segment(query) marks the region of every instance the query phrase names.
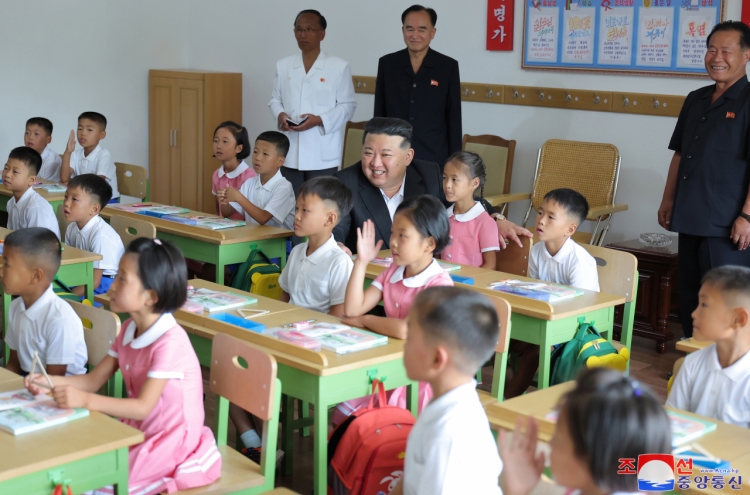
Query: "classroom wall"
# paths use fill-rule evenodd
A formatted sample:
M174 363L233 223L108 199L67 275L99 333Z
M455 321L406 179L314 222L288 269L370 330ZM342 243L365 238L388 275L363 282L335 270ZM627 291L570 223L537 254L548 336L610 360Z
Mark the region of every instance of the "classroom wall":
M303 8L317 8L328 19L328 27L322 50L349 61L354 75L375 75L379 56L404 48L400 27L400 13L413 2L409 0L382 0L375 2L331 0L268 2L250 2L238 0L193 0L190 7L189 38L191 68L243 72L243 118L251 136L276 127L267 106L270 96L276 61L298 51L292 30L295 14ZM530 190L538 148L548 139L555 138L614 143L624 157L617 202L630 204L630 211L615 215L607 241L635 238L641 232L664 232L655 221L672 152L666 149L677 118L613 114L463 102L463 128L465 133L476 134L490 133L517 140L512 192ZM460 61L461 81L619 91L646 92L686 95L691 90L709 84L709 79L529 71L521 69L521 47L523 16L523 0L516 0L514 52L489 52L485 50L486 0L433 0L425 3L438 11L437 33L431 47ZM358 106L353 120L366 120L372 116L373 96L357 95ZM740 19L740 0L728 0L727 18ZM511 220L520 221L527 207L519 204L511 209Z

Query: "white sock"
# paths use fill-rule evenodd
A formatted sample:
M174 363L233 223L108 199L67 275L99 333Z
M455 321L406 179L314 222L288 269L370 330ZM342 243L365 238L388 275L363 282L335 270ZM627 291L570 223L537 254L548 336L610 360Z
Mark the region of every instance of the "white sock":
M261 439L255 430L250 430L240 435L242 441L246 448L258 448L263 444Z

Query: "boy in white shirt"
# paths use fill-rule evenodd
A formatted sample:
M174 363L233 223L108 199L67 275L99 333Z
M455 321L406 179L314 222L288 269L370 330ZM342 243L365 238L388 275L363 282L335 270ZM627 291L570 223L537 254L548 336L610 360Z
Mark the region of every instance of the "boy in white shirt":
M744 427L750 427L750 268L737 266L724 266L711 270L704 276L698 306L692 314L695 340L713 341L714 344L688 355L676 376L666 405Z
M93 262L95 294L103 294L107 292L117 274L120 260L125 251L123 243L116 231L98 215L111 199L112 190L106 180L97 175L91 174L84 174L73 177L68 184L63 205L65 219L69 223L65 236L65 243L71 246L102 255L102 259ZM74 293L83 297L85 293L85 286L79 286L72 289Z
M43 227L49 229L60 239L59 225L51 204L33 189L33 185L36 181L38 172L42 163L42 159L38 152L32 148L24 146L12 149L3 171L3 184L14 195L7 203L8 222L7 227L11 230L17 230L32 227Z
M64 376L86 373L87 352L81 320L67 302L54 294L51 284L60 266L61 258L61 246L59 241L48 229L34 227L13 232L6 237L3 252L2 284L5 293L16 296L9 308L9 323L4 342L11 348L7 369L17 373L30 373L35 350L48 374Z
M52 139L53 126L50 120L42 117L35 117L27 120L24 138L25 145L34 149L42 156L42 165L37 177L43 179L60 182L60 170L62 159L59 154L50 149L48 146Z
M275 131L267 131L260 134L256 140L252 155L253 167L257 175L244 182L238 191L235 187L229 187L217 191L217 197L221 204L230 204L237 211L245 214L245 219L248 224L266 225L293 230L295 199L291 183L282 176L280 169L283 164L290 145L287 137L282 133Z
M111 203L119 203L120 195L117 184L116 169L110 153L99 145L100 141L106 137L107 120L102 114L95 112L85 112L79 115L77 133L71 132L62 160L60 171L60 182L67 183L73 177L83 174L95 174L105 179L112 189ZM75 150L75 136L83 148Z
M499 322L495 308L485 296L469 290L447 286L429 287L417 295L407 318L408 334L404 349L404 364L408 377L413 380L429 382L434 392L433 399L422 411L409 436L406 449L403 479L390 493L397 495L412 495L469 494L476 495L501 494L498 479L502 469L502 463L483 408L476 393L475 375L480 366L490 358L496 346L499 332Z

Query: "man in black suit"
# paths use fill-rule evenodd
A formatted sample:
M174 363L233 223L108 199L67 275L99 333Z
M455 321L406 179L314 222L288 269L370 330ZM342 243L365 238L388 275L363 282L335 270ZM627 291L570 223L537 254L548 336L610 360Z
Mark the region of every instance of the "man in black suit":
M433 50L429 46L436 33L437 14L433 9L414 4L402 13L402 28L406 49L383 56L379 61L375 93L374 117L397 117L412 124L414 131L412 146L417 159L435 162L442 168L450 155L462 148L462 128L459 69L457 61Z
M412 125L398 118L372 118L365 127L361 161L336 173L337 177L353 191L354 205L349 215L343 216L333 232L336 241L352 252L356 252L357 231L368 218L375 223L376 240L384 240L383 249L389 249L392 220L397 207L405 200L423 194L433 195L445 203L442 185L442 174L437 163L414 159L414 151L411 147ZM531 237L531 233L507 220L486 203L487 210L497 221L500 244L504 249L506 238L520 245L518 235Z

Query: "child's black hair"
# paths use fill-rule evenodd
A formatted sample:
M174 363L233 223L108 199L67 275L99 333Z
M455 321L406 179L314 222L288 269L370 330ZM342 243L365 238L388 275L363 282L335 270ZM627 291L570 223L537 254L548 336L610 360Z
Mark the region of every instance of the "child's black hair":
M184 305L187 297L187 269L185 260L181 251L170 242L158 239L138 238L131 242L125 253L138 255L138 270L142 285L147 290L153 290L156 294L158 299L153 309L154 313L172 313Z
M608 368L597 367L583 370L577 377L575 388L563 396L560 402L560 418L564 417L573 443L576 456L587 464L592 478L600 490L607 492L638 492L637 475L618 475L619 459L624 458L638 459L640 454L670 454L672 450L671 428L670 421L660 401L644 386L623 376L620 372Z
M107 126L107 120L105 116L97 112L83 112L78 118L79 121L84 119L90 120L94 122L99 126L101 131L105 131Z
M42 227L31 227L14 231L8 234L4 243L4 250L18 248L22 257L26 260L30 260L33 264L32 269L40 265L51 282L53 280L61 264L61 243L55 234L49 229Z
M311 179L303 183L298 192L298 198L304 198L310 195L318 196L321 200L335 204L338 214L338 220L349 214L353 206L353 195L351 189L337 178L332 176L319 176Z
M22 146L13 149L9 155L9 159L15 159L24 163L32 175L36 176L40 171L42 164L42 157L37 151L30 147Z
M286 157L290 147L289 139L283 133L276 131L264 131L256 139L256 141L264 141L269 143L275 145L278 154L282 157Z
M466 151L458 151L453 154L447 159L446 164L452 161L454 161L460 164L462 172L468 177L470 181L475 178L479 178L479 193L478 197L482 198L486 181L486 166L482 159L477 153Z
M251 149L248 132L246 128L232 121L225 121L217 126L214 132L214 138L218 129L224 128L230 131L236 141L236 144L242 146L242 150L236 154L236 158L241 161L248 157L251 153Z
M460 370L467 375L475 375L480 366L491 357L497 344L499 333L499 323L496 310L487 297L470 290L450 286L429 287L418 294L412 309L427 339L447 344L453 353L452 358Z
M48 136L51 136L53 131L53 124L49 119L41 117L34 117L29 119L28 119L26 123L26 127L33 125L36 125L42 128Z
M544 201L554 201L564 208L568 214L572 219L577 220L578 226L585 220L589 209L589 205L585 197L575 190L567 188L559 188L549 191L544 197Z
M112 198L112 188L105 179L95 174L82 174L74 177L68 182L67 189L75 188L79 188L88 194L92 196L92 200L100 205L100 211L107 205Z
M438 199L433 196L427 195L421 195L404 201L399 205L395 213L405 215L424 238L433 237L435 244L434 255L440 254L450 243L450 226L448 216L445 207Z
M702 280L702 284L707 284L715 288L721 292L723 296L740 295L750 297L750 268L742 266L731 265L727 265L711 269L705 274Z

